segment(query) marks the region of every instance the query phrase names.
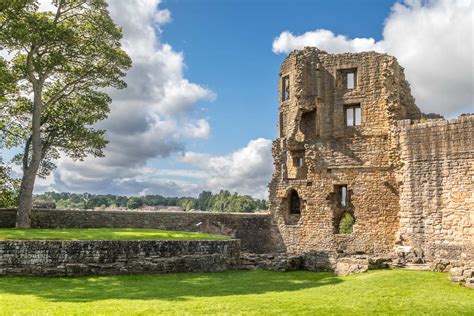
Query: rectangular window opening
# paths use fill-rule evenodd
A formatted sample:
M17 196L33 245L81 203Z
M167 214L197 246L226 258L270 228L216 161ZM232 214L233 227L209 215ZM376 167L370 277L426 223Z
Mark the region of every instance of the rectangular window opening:
M290 87L289 76L287 75L282 78L282 97L281 95L282 101L285 101L289 99L290 97Z
M347 186L342 186L341 185L340 190L341 201L340 201L342 206L347 206L348 202L347 190Z
M294 166L297 167L303 167L304 165L304 158L302 157L296 157L295 159L294 157L293 163L294 161Z
M336 189L337 198L339 205L343 207L349 206L349 195L347 185L340 185L336 186L337 190Z
M356 106L358 107L354 107L354 125L357 126L361 125L361 110L360 106Z
M344 111L345 109L345 120L346 126L360 126L361 124L361 109L360 104L357 104L353 105L346 105Z
M303 134L304 134L306 139L310 139L318 137L317 136L317 114L315 109L308 112L304 112L301 117L300 125L300 129Z
M346 88L349 89L354 89L356 85L355 82L356 79L355 72L348 72L346 75Z

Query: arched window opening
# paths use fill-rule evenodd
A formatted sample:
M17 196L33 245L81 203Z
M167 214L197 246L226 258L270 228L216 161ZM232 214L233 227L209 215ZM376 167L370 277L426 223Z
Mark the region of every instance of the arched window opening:
M295 190L293 190L290 192L289 199L289 210L290 214L301 214L301 205L300 198L298 194Z
M341 234L351 234L353 231L353 226L355 222L355 220L353 216L349 213L346 212L342 217L339 223L338 228L338 233Z

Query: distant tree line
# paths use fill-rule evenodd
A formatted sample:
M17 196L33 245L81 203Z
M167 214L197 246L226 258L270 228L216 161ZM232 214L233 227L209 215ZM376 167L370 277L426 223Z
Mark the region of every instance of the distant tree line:
M177 206L182 207L185 211L196 210L218 212L253 212L267 209L267 204L266 200L255 199L247 195L232 194L226 190L221 190L217 195L209 191L202 191L197 198L193 197L166 197L159 195L134 196L130 197L110 194L105 195L101 195L85 193L80 194L64 192L48 192L34 196L35 201L47 201L54 202L57 208L76 208L83 209L106 208L119 208L138 209L149 206Z

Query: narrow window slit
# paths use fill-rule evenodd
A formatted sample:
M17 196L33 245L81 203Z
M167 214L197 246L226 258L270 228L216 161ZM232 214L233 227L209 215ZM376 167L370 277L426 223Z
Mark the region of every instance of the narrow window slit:
M283 102L284 101L289 100L290 96L290 87L289 76L287 75L282 78L282 94L281 98Z
M289 197L289 201L290 205L289 206L289 210L290 214L301 214L301 205L300 198L296 190L292 190L290 193Z

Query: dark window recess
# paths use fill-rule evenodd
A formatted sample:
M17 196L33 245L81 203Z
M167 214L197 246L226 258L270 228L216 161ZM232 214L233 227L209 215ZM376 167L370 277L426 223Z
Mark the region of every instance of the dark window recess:
M301 118L300 129L303 134L308 138L315 138L317 135L317 121L316 110L314 110L307 112L303 113Z
M281 97L283 102L289 99L290 97L290 87L289 76L286 76L282 78L282 87L281 92L282 90L282 95Z
M304 158L302 157L297 157L293 158L293 163L295 167L303 167L304 165Z
M339 69L337 72L337 78L336 85L338 89L345 90L352 90L356 89L357 85L357 68L351 68L349 69Z
M279 123L280 137L284 137L284 114L282 113L280 113L279 118Z
M361 124L361 109L360 104L356 104L352 105L347 105L344 107L345 117L345 122L346 126L360 126Z
M295 190L292 190L289 196L289 210L290 214L301 214L301 211L300 206L301 208L300 198L298 194Z

